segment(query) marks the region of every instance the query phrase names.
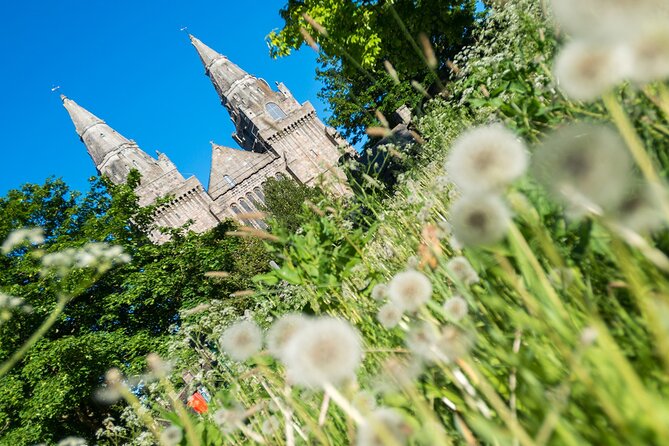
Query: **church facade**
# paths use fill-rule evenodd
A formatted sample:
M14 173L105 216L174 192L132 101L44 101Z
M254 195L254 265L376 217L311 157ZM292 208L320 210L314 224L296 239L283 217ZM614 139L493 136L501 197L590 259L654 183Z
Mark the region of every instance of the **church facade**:
M159 152L155 158L142 151L133 140L125 138L99 118L70 99L61 95L61 99L73 122L76 131L96 166L97 171L117 184L125 183L131 170L136 168L141 174L140 184L136 190L140 205L145 206L154 203L158 198L169 197L169 201L157 208L154 219L156 229L150 235L155 242L163 242L168 238L156 228L163 227L178 228L191 221L191 230L202 232L212 228L224 219L241 217L241 223L264 228L262 220L244 218L244 214L254 213L264 200L263 185L268 178L290 177L303 184L311 186L319 184L336 194L346 194L345 176L337 163L344 152L353 153L353 149L335 130L324 125L309 102L299 103L283 83L278 83L276 92L262 79L254 77L191 35L190 39L198 54L208 76L235 126L233 138L241 148L223 147L212 142L212 156L209 182L206 190L196 177L184 178L167 156Z

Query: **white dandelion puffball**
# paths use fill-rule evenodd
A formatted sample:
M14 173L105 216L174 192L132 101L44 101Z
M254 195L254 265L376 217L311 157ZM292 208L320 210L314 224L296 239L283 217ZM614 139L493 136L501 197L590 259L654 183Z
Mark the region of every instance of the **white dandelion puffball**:
M469 335L457 327L450 325L449 326L443 327L436 341L436 348L438 349L440 359L445 362L451 362L466 355L472 347L473 343Z
M577 36L602 39L617 37L621 34L628 34L633 33L643 27L644 23L658 13L658 10L663 8L666 13L666 4L662 4L664 0L552 0L551 3L555 18L566 31Z
M661 81L669 79L669 20L662 23L650 25L642 31L639 35L632 39L629 46L631 54L632 61L631 65L632 69L630 77L633 81L640 83L647 83L655 81Z
M661 195L667 195L663 190L657 190L649 185L645 184L635 186L631 191L608 216L614 221L627 229L639 234L645 234L652 233L660 229L664 226L664 222L661 211Z
M470 246L491 245L503 240L511 220L509 211L503 201L497 195L471 195L462 197L451 206L449 212L454 235L463 246Z
M627 46L611 44L601 44L580 40L570 42L564 46L556 57L554 65L554 71L560 88L569 98L584 101L591 101L597 99L616 85L628 77L631 70L631 56Z
M388 329L393 328L400 322L403 316L403 310L399 306L392 302L388 302L382 306L379 310L377 315L377 319L383 327Z
M435 359L436 346L439 334L435 328L430 323L424 322L410 328L405 340L408 350L417 356L427 361L434 361Z
M280 430L281 424L278 417L274 415L271 415L262 422L261 429L262 434L266 436L270 436L274 435Z
M528 155L524 144L515 134L500 124L493 124L468 131L461 135L453 145L446 164L446 169L452 181L465 193L474 192L483 192L502 189L524 173L528 163Z
M471 285L479 282L479 276L465 256L456 256L449 260L447 264L447 267L456 279L467 285Z
M413 312L417 310L430 299L432 292L432 285L429 279L422 273L418 271L410 269L396 274L389 283L387 291L390 301L400 308L406 311Z
M285 352L287 375L292 383L309 388L317 388L327 383L334 385L354 377L362 358L362 347L360 337L356 329L343 319L323 317L314 320L295 333L294 337L288 344Z
M161 444L168 446L176 446L181 442L183 438L183 434L182 429L175 425L171 425L164 429L160 436Z
M444 309L451 319L457 322L464 318L468 312L468 304L466 300L460 296L453 296L444 303Z
M412 432L411 426L406 422L401 414L395 409L382 407L375 410L368 416L365 423L360 426L358 433L357 446L383 446L389 444L403 445L407 443L408 439Z
M286 347L297 331L310 322L309 318L299 313L291 313L283 316L272 324L267 333L267 346L270 354L284 362Z
M578 123L568 125L548 136L534 154L532 162L532 171L537 180L558 199L569 205L581 206L585 200L605 210L615 208L628 194L632 181L632 162L624 143L618 134L609 127Z
M236 323L225 330L221 336L219 342L222 348L233 360L240 361L244 361L260 351L262 344L262 331L254 322L248 321L242 321Z
M371 292L371 296L374 300L379 301L380 301L384 300L387 296L387 285L385 284L377 284L372 288Z

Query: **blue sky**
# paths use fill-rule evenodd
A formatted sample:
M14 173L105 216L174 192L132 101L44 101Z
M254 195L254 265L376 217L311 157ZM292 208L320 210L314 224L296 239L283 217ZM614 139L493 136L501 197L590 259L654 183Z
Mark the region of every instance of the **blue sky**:
M224 54L247 71L273 84L282 80L300 101L311 101L321 117L325 116L324 105L315 97L321 86L314 79L316 54L308 48L281 60L271 60L264 37L283 23L277 13L286 0L148 1L144 0L82 1L25 0L0 2L0 15L3 19L0 35L0 82L3 105L0 109L0 195L27 182L41 183L51 175L61 177L74 189L87 190L89 177L97 173L58 96L62 92L101 118L123 135L136 141L143 150L152 155L158 150L167 154L185 176L196 175L206 187L210 162L210 140L237 148L230 135L234 129L185 33L179 30L183 26L209 46ZM55 84L62 86L55 94L50 91Z

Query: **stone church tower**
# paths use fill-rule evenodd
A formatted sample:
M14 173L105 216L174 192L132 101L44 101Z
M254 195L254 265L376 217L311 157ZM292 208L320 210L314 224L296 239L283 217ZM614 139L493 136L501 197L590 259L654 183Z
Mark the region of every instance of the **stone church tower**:
M110 127L106 123L65 96L60 96L99 173L117 184L124 183L131 169L137 169L141 175L140 185L136 190L141 205L149 205L159 198L169 197L170 201L156 209L155 226L177 228L190 221L192 230L202 232L216 226L221 220L256 211L264 200L263 185L268 178L290 177L301 183L312 186L321 185L338 195L348 194L344 174L337 164L343 152L353 153L353 149L333 129L322 124L309 101L300 105L283 83L278 83L276 92L262 79L254 77L194 37L189 36L222 103L228 111L236 129L232 136L242 149L223 147L212 142L212 160L207 192L196 177L185 179L166 155L159 153L157 159L143 152L134 141L125 138ZM168 238L156 229L149 235L159 244ZM241 219L242 223L265 228L265 223L259 220Z

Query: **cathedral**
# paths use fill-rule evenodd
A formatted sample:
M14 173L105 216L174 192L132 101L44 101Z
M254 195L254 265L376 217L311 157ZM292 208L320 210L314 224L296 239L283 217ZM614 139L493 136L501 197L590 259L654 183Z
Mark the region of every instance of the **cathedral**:
M62 94L61 99L73 122L76 131L96 166L98 173L107 177L116 184L124 184L131 169L137 169L142 177L136 192L141 206L153 204L159 198L168 197L168 201L156 209L154 221L155 227L150 236L157 244L166 241L168 237L159 231L159 227L178 228L190 222L192 231L203 232L212 228L226 218L237 218L244 224L265 228L263 220L244 218L246 214L254 213L264 200L263 185L268 178L288 177L308 186L321 185L338 195L346 194L345 176L338 163L343 153L353 153L351 146L333 129L324 125L309 102L299 103L283 83L277 83L277 91L273 90L265 80L254 77L191 35L190 39L200 58L205 70L235 126L233 138L241 148L223 147L212 142L212 158L208 186L206 190L196 177L184 178L165 153L157 153L157 158L152 157L138 147L134 141L119 134L102 120Z

